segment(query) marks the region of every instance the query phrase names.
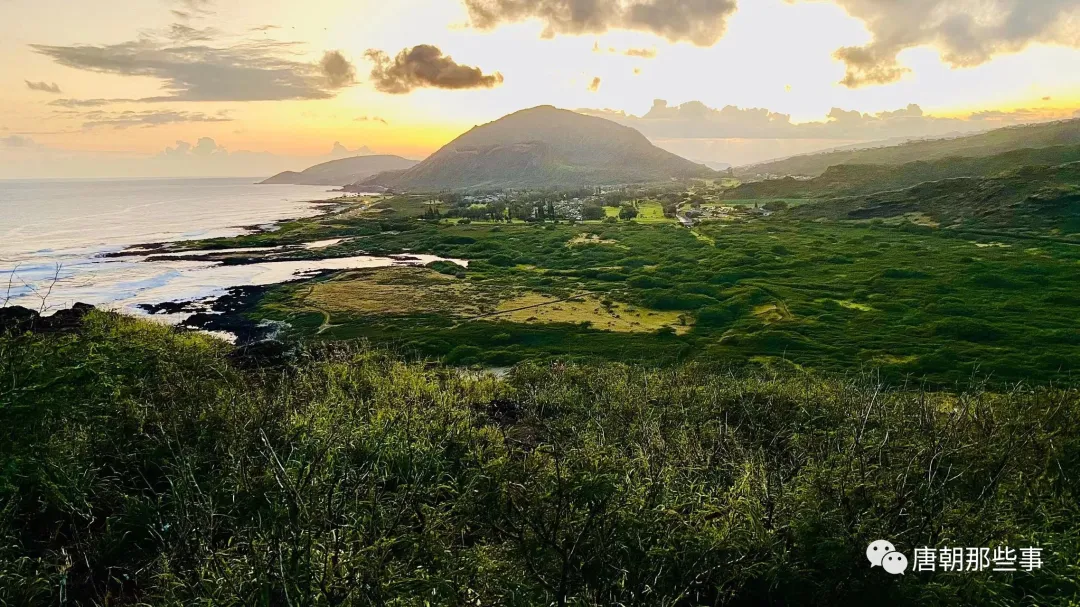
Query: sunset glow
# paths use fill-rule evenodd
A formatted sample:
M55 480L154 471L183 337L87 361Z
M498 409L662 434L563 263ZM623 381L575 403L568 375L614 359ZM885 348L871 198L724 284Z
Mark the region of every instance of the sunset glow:
M958 119L962 130L1071 117L1080 109L1080 51L1052 28L1013 45L988 40L984 55L959 64L946 44L919 44L896 51L900 74L895 81L843 85L846 67L836 51L843 47L863 47L876 39L861 3L848 0L742 2L726 16L726 28L699 23L706 33L681 35L618 21L599 27L555 28L535 15L480 24L467 2L413 0L292 3L115 0L94 5L53 0L10 0L0 5L0 124L2 177L123 174L128 160L155 156L176 142L210 138L224 151L261 153L262 162L217 164L231 174L260 174L326 156L334 143L420 159L470 128L522 108L545 104L572 109L611 110L641 117L661 98L671 107L694 101L710 108L765 108L796 123L825 122L833 108L873 115L918 105L926 116ZM410 84L405 92L385 93L372 76L374 51L390 59L421 44L435 48L458 67L475 69L479 83ZM704 155L699 159L738 164L830 146L828 140L767 146L768 136L719 137L716 146L642 131L675 153ZM332 50L353 70L331 87L323 87L316 66ZM313 71L287 93L273 89L265 71L308 69ZM252 80L213 90L214 69L224 77ZM841 142L868 140L868 133L851 132ZM122 55L130 64L109 63ZM161 165L150 173L171 173ZM133 166L136 175L150 170Z

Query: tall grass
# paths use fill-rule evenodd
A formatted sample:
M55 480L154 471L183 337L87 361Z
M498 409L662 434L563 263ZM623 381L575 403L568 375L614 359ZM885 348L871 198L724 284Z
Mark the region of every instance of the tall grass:
M869 379L730 374L700 365L653 371L631 366L519 365L504 379L402 362L356 345L310 346L289 366L253 370L230 363L227 345L111 314L93 313L80 334L0 336L0 603L13 605L106 604L418 605L1013 604L1068 604L1076 601L1080 556L1080 395L1069 391L1016 389L1007 393L942 394L885 390ZM865 546L884 537L908 553L916 546L1043 546L1045 568L1031 573L913 573L892 577L865 562Z

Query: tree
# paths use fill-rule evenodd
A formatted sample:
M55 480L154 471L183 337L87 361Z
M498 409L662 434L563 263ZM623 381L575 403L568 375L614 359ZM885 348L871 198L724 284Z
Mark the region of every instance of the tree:
M631 205L623 205L620 209L619 213L619 217L624 220L631 220L638 216L639 213L637 209Z
M585 220L599 220L604 218L606 214L603 207L591 204L589 205L585 205L582 210L582 218Z

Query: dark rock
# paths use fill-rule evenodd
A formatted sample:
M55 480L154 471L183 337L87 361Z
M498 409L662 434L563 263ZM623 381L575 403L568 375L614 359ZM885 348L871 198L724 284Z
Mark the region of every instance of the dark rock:
M164 302L156 304L139 304L136 306L151 315L160 314L177 314L185 312L193 312L199 310L197 302L185 301L175 301L173 302Z
M9 332L14 333L20 333L31 330L39 316L36 311L20 306L12 306L8 307L0 308L0 334Z
M60 310L49 316L42 316L37 312L21 306L13 306L0 308L0 333L9 332L24 332L29 331L41 333L60 332L72 332L78 330L82 325L82 321L86 314L95 308L91 304L77 303L69 309Z
M255 367L268 367L281 366L292 361L296 356L296 347L277 340L263 340L239 346L228 355L229 359L239 366L248 368Z
M50 316L44 317L39 317L35 325L35 330L39 332L70 332L78 330L82 326L82 322L86 314L94 309L93 305L82 303L76 303L70 309L60 310Z

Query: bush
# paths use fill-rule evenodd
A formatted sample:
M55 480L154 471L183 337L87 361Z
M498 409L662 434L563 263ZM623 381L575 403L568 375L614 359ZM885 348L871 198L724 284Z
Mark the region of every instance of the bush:
M508 267L514 265L514 260L510 256L503 254L496 254L487 259L487 262L492 265L503 267Z
M448 364L459 364L461 365L474 364L480 361L483 351L478 347L466 345L460 345L455 347L444 357L444 361Z
M681 293L676 291L652 289L645 292L642 296L643 306L658 310L694 310L717 302L711 297L694 293Z
M888 390L864 377L829 378L805 373L732 373L696 365L657 370L631 366L520 365L503 378L403 363L355 345L312 345L284 366L237 365L223 341L95 312L80 334L0 336L0 605L96 604L431 605L760 605L1069 605L1080 597L1072 568L1079 558L1080 396L1074 391L1034 389L959 395ZM919 546L1043 546L1045 566L1030 573L886 576L864 560L868 542L887 537L906 553ZM790 346L791 335L771 334L776 346Z
M985 322L966 318L954 317L937 322L933 326L933 334L972 342L991 342L1001 340L1007 335L1004 331Z

